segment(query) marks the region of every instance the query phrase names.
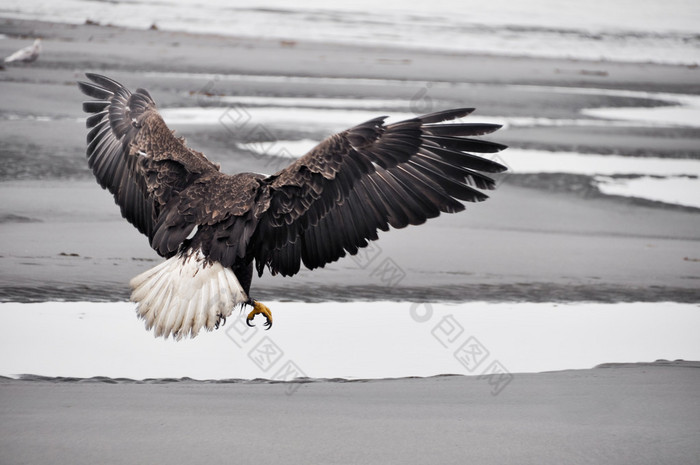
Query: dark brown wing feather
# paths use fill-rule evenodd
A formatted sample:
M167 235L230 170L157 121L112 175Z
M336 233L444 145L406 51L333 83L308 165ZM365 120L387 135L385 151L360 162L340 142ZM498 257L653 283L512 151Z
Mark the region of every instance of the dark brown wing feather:
M504 165L468 152L493 153L505 149L503 145L469 137L490 134L501 127L493 124L456 123L439 124L468 115L474 109L457 109L435 113L385 126L383 118L376 118L327 139L302 158L266 180L269 186L269 207L260 220L250 248L260 274L267 265L273 274L292 275L299 271L301 264L312 269L334 261L348 253L354 254L370 240L377 240L377 231L420 224L442 212L453 213L464 209L463 201L482 201L488 197L478 189L495 189L495 181L483 173L497 173L505 170Z
M218 168L201 154L186 147L183 139L177 139L167 127L158 113L154 101L146 90L138 89L133 93L117 82L109 78L94 74L85 74L91 82L78 82L81 91L96 100L84 102L83 109L90 114L85 125L90 129L87 138L87 152L88 162L99 184L113 194L123 216L141 232L149 237L152 245L161 255L167 256L173 254L195 225L180 217L174 218L171 211L179 205L178 198L180 193L205 174L218 173ZM166 216L175 222L165 221Z
M383 118L376 118L329 138L287 168L270 177L246 173L230 176L221 173L204 155L189 148L167 128L147 91L139 89L133 94L117 82L103 76L87 74L91 82L79 82L81 90L95 100L83 103L88 114L88 161L100 185L112 193L124 217L150 238L151 246L163 256L173 255L198 227L188 246L200 248L209 259L235 269L245 267L255 258L259 274L267 265L274 274L295 275L302 263L312 269L336 260L347 253L354 254L370 240L377 239L377 231L421 223L444 212L463 211L462 201L481 201L487 197L479 189L494 189L494 181L484 173L504 171L503 165L470 153L492 153L504 149L502 145L470 137L494 132L500 126L487 124L440 123L468 115L472 109L448 110L385 126Z

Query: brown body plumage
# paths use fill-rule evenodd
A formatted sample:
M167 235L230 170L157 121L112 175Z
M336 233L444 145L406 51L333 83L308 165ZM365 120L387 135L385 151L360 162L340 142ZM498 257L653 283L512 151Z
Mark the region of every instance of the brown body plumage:
M211 329L232 312L216 300L216 294L234 288L218 268L232 270L240 285L241 294L234 303L258 304L248 297L254 265L260 276L267 267L271 273L290 276L298 272L302 264L311 270L353 253L377 238L377 231L420 224L442 212L453 213L464 209L463 201L481 201L488 197L480 191L495 188L494 180L483 174L505 171L502 165L471 153L491 153L501 151L505 146L471 137L492 133L499 125L474 123L442 123L469 115L473 109L448 110L386 125L382 116L327 138L305 155L271 177L250 173L227 175L200 153L189 148L167 128L147 90L139 89L133 93L109 78L88 73L89 82L78 83L83 93L96 99L83 104L88 114L88 162L101 186L112 192L123 216L149 238L151 246L163 257L175 260L168 270L136 281L133 299L139 301L139 312L159 335L195 335L202 326ZM187 277L175 279L170 276L193 259L202 270L216 267L218 275L211 277L211 282L218 280L222 287L205 282L188 294L180 289L188 285ZM211 300L194 307L192 321L187 320L191 294ZM197 314L210 312L204 323L197 328ZM169 327L168 310L174 322ZM185 318L177 320L184 310Z

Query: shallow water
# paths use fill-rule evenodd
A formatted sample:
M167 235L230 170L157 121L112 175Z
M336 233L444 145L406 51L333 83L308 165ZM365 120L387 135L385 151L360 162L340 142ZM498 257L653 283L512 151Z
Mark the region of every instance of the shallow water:
M22 374L77 377L107 376L132 378L265 379L287 380L296 377L325 378L381 378L451 374L480 375L493 371L509 374L592 367L601 363L684 359L700 360L700 344L695 331L700 323L698 304L659 303L579 304L530 303L436 303L380 302L315 303L268 302L276 321L271 331L247 328L241 313L235 310L222 329L179 342L154 338L137 319L133 303L49 302L32 304L0 303L0 316L11 330L0 341L0 375L11 376Z
M65 0L58 2L39 0L8 0L0 8L0 16L81 24L86 21L145 29L155 24L160 29L284 40L292 47L297 41L312 40L329 43L345 43L425 49L466 51L492 54L688 64L697 63L700 40L696 34L700 16L700 7L692 0L649 1L645 2L592 0L571 9L569 2L552 0L521 2L506 0L487 2L450 0L433 2L377 2L365 0L340 5L312 0L290 3L277 0L235 2L235 6L224 0L203 3L196 0L162 0L156 3L139 0L123 2Z

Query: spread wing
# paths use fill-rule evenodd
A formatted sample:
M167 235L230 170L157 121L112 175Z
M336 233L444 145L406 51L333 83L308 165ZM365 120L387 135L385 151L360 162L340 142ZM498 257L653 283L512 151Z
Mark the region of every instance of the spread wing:
M495 181L483 173L503 172L506 168L500 164L472 153L495 153L506 146L472 137L488 134L498 129L500 125L473 123L442 123L468 115L474 109L456 109L431 114L385 126L383 117L374 119L327 139L290 166L267 179L270 189L269 207L260 220L251 244L259 275L267 265L273 274L292 275L299 271L301 263L311 269L333 262L348 253L354 254L370 240L377 240L377 231L420 224L442 212L453 213L464 209L463 201L482 201L488 197L480 190L495 189Z
M93 82L79 82L80 91L95 99L83 103L83 110L90 114L85 125L90 129L87 138L87 151L88 163L100 185L113 194L115 201L120 207L122 216L148 237L155 249L162 255L172 255L181 241L173 241L172 237L187 236L186 229L192 229L194 225L184 225L181 234L169 234L171 242L167 245L162 233L168 225L159 220L160 215L180 193L198 179L218 173L218 167L206 159L204 155L189 148L167 128L156 108L154 101L146 90L138 89L133 93L114 80L95 74L85 74Z

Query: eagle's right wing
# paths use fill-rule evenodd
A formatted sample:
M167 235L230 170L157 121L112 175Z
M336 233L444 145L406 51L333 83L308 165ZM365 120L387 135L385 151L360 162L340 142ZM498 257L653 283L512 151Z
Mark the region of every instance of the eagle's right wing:
M159 214L177 194L203 174L217 171L218 167L212 163L202 154L186 147L183 139L178 139L166 125L158 112L154 101L146 90L138 89L133 93L117 82L104 76L89 73L85 75L93 82L78 82L81 91L94 99L83 103L84 111L91 114L87 119L86 125L90 130L87 137L87 151L88 163L100 185L110 191L121 210L122 216L150 239L153 245L153 238L157 231ZM155 248L163 255L173 253Z
M383 117L376 118L330 137L286 168L266 179L270 192L269 207L261 217L252 246L259 274L267 266L273 274L292 275L298 272L302 264L313 270L348 254L353 255L378 237L377 231L420 224L442 213L454 213L464 209L462 202L482 201L488 196L479 190L495 189L495 181L484 173L497 173L506 170L504 166L481 155L503 151L504 145L473 137L492 133L501 127L494 124L452 122L471 113L474 109L463 108L437 112L386 125Z

